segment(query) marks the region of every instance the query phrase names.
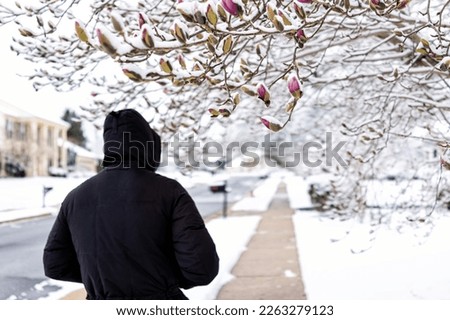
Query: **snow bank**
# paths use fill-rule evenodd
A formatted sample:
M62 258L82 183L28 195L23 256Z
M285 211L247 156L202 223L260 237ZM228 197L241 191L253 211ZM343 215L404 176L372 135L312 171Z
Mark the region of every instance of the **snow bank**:
M240 256L245 249L247 244L253 235L260 220L260 216L247 216L245 217L229 217L225 219L221 218L215 219L208 223L207 227L215 243L220 260L220 267L218 275L209 286L198 287L188 290L183 291L189 299L196 300L210 300L215 299L222 287L233 278L231 271L234 266L237 262Z
M369 227L359 223L347 224L342 222L319 218L320 213L312 212L298 212L293 216L303 278L308 299L450 299L450 240L450 217L444 217L438 220L432 233L421 246L418 242L414 234L401 234L384 226L379 229L374 238L368 233Z
M0 193L2 196L0 202L0 217L3 213L2 211L35 208L42 208L43 200L43 187L54 187L51 191L47 193L45 206L59 206L64 199L68 192L86 180L86 178L66 178L44 177L29 178L4 178L0 179Z
M287 188L287 192L289 199L290 207L293 209L308 209L312 208L312 205L310 197L308 193L309 184L303 177L297 176L289 176L284 179Z
M276 192L281 179L281 178L277 176L275 177L271 177L265 180L261 185L254 189L251 196L244 198L233 205L232 211L266 211L268 208Z
M17 221L17 220L33 218L42 216L50 214L56 215L58 209L54 208L50 208L46 207L46 208L20 209L22 210L12 210L1 212L0 213L0 223Z

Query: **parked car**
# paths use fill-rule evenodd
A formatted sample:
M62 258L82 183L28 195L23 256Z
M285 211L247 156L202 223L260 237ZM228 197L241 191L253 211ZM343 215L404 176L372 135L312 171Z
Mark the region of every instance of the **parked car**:
M67 172L64 168L58 167L49 167L48 170L49 175L55 177L67 177Z
M15 177L24 177L26 176L26 172L24 168L18 163L7 162L5 165L5 170L7 175Z

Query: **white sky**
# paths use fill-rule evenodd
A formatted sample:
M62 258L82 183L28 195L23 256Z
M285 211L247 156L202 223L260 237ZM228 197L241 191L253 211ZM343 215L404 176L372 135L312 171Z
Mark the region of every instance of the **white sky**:
M27 61L10 50L10 46L12 42L12 36L18 34L17 27L13 24L0 27L0 58L0 99L37 115L53 119L61 117L67 108L77 111L80 104L85 103L90 96L90 91L85 89L74 92L66 92L62 93L56 92L52 87L46 87L36 92L33 87L31 81L21 75L32 74L34 69L33 64ZM98 135L95 137L94 128L88 125L84 125L85 131L85 135L91 142L90 147L94 148L96 152L101 152L101 139Z
M10 50L11 39L12 35L18 33L17 28L11 24L6 26L0 27L0 39L1 43L0 50L0 71L0 84L1 88L0 95L0 99L4 100L23 109L30 111L35 114L46 116L50 115L59 117L67 107L75 107L80 98L73 93L57 93L51 88L46 88L37 92L33 89L32 82L23 77L18 74L31 74L33 70L33 65Z

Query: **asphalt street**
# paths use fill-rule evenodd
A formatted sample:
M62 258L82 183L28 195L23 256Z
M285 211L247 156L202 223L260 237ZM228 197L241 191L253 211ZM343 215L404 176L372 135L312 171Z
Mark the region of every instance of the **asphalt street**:
M56 291L59 287L47 283L47 279L44 275L42 263L42 251L48 235L55 218L54 216L25 221L12 223L0 224L0 299L34 299L47 296L49 292ZM223 205L223 193L214 194L209 190L209 186L205 185L198 185L188 190L203 217L207 216L221 210ZM229 190L228 199L230 203L237 201L252 189L258 181L258 177L233 177L228 180L228 186Z

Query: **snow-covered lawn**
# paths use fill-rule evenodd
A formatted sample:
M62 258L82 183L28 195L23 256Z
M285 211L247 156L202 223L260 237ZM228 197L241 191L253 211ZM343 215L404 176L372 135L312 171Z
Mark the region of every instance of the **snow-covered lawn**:
M431 227L429 223L414 229L404 224L403 233L397 232L400 222L395 220L395 213L390 225L386 224L375 230L365 223L354 221L345 221L331 220L314 211L297 211L293 219L296 233L297 245L304 284L308 299L450 299L450 217L438 212L434 214L441 217L433 219L434 227L427 237ZM420 193L423 182L419 180L411 182L409 190L405 182L385 181L373 181L369 187L368 198L372 204L376 203L388 206L403 204ZM285 179L293 208L307 208L309 200L305 191L305 182L301 177Z
M0 192L1 196L0 201L0 216L2 211L13 210L42 208L43 202L43 190L44 186L54 188L49 192L47 193L45 202L46 206L59 206L64 199L68 192L86 180L86 178L64 178L41 177L28 178L4 178L0 179Z
M443 217L437 221L433 231L423 244L418 244L417 240L413 234L401 234L384 226L377 232L370 248L361 252L359 247L368 243L368 228L358 223L351 228L348 235L337 241L335 236L337 231L342 230L342 222L334 221L327 219L321 220L317 212L298 212L294 217L294 221L301 266L307 295L309 299L450 299L450 217Z

